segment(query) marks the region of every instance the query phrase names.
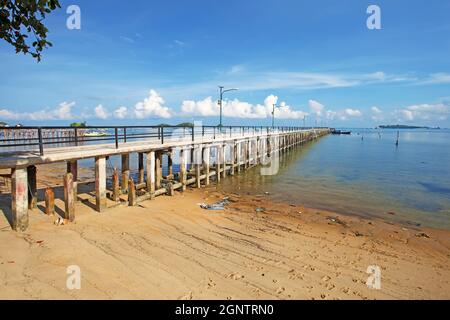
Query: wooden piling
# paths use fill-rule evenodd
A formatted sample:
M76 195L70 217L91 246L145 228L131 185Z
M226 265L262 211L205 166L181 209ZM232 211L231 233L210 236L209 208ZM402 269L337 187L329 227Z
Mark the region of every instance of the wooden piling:
M75 203L74 199L73 182L73 175L70 173L66 173L64 176L63 182L64 190L64 195L65 207L64 218L72 222L75 220Z
M28 211L28 207L27 168L13 168L11 176L12 180L11 184L12 204L12 228L17 231L25 231L28 227L29 222Z
M129 180L128 193L128 205L131 206L135 206L136 204L136 190L133 178L130 178Z
M130 160L130 155L128 154L122 154L121 159L122 167L121 165L122 175L122 191L123 193L127 193L128 191L128 182L130 174L130 166L129 168Z
M48 215L54 215L55 210L54 209L54 192L52 188L48 187L47 187L45 191L44 198L45 196L45 214Z
M96 204L96 209L99 213L105 209L107 205L106 192L106 161L105 157L95 157L95 182ZM127 179L128 181L128 174Z
M120 189L119 178L119 174L117 168L115 168L113 169L112 180L112 187L113 191L112 200L116 202L119 202L120 200Z
M182 185L182 191L184 191L186 190L187 172L187 152L189 151L184 148L183 147L180 151L180 181Z
M170 196L174 196L175 188L174 190L174 185L172 181L171 181L167 183L166 187L167 195Z
M27 169L28 190L28 207L30 210L36 208L37 206L37 171L36 166L28 166Z
M173 179L174 178L173 169L173 148L172 150L171 148L167 154L168 160L168 174L167 178L169 179Z
M142 153L138 153L138 173L139 171L138 182L139 184L144 183L144 173L145 175L144 166L144 154Z
M73 185L74 199L76 203L78 196L77 184L78 176L78 161L76 160L69 160L71 161L67 161L67 173L71 173L73 178Z

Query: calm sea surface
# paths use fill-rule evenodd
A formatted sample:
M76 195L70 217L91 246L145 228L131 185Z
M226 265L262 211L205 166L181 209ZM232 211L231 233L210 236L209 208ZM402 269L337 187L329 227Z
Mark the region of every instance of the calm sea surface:
M282 155L279 173L273 176L261 176L259 168L254 168L241 175L223 180L220 184L221 189L228 192L240 192L254 194L269 192L268 197L274 200L303 205L320 209L328 209L342 213L379 217L410 223L418 223L428 226L450 229L450 130L400 130L399 147L395 145L397 130L374 130L354 129L351 136L330 135Z

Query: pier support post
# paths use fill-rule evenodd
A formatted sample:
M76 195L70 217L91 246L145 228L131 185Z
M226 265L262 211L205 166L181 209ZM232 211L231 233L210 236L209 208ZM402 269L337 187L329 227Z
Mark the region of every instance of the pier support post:
M112 200L116 202L119 202L120 200L120 191L119 178L119 174L117 168L114 168L112 176L112 187L113 191Z
M65 210L64 219L68 220L72 223L75 219L75 207L74 192L73 188L74 186L73 181L73 177L72 173L65 173L63 182L64 188L64 192Z
M28 166L27 169L28 190L28 207L30 210L36 208L37 206L37 171L36 166Z
M249 168L250 158L250 153L251 151L250 146L250 142L251 141L247 140L245 142L245 147L244 164L244 169L248 169Z
M199 188L201 187L201 180L200 175L201 177L202 156L202 147L201 145L197 145L194 149L194 155L193 159L195 172L196 180L196 187Z
M150 195L150 196L152 200L155 196L155 182L156 178L155 171L156 166L155 153L156 152L152 151L147 153L147 163L146 167L147 171L147 191Z
M205 184L207 187L210 183L210 179L209 175L210 169L210 149L209 147L205 147L203 150L203 173L206 175L205 180Z
M241 172L241 168L242 150L242 143L240 142L238 142L236 148L237 146L236 151L237 149L236 153L237 171L239 173Z
M73 185L74 199L76 203L78 196L77 186L78 174L78 164L77 160L69 160L71 161L67 161L67 173L71 173L73 178Z
M55 210L54 209L54 192L52 188L48 187L47 187L45 191L45 214L48 215L54 215Z
M135 206L136 204L136 191L135 184L133 178L130 178L129 180L128 193L128 205L131 206Z
M130 174L130 169L129 165L130 161L130 155L128 154L124 154L121 156L122 164L121 168L122 172L122 191L123 193L127 193L128 191L128 182Z
M99 213L106 208L106 161L105 157L95 157L95 181L96 203L96 209ZM127 176L127 182L128 180L128 174Z
M139 171L138 180L138 184L140 184L144 183L144 172L145 174L144 167L144 154L142 153L138 153L138 173Z
M168 162L168 174L167 179L171 180L174 177L173 172L173 149L170 149L168 153L167 152Z
M12 199L12 228L17 231L25 231L28 227L29 220L28 213L28 207L27 168L13 168L11 177L12 177L11 189Z
M221 159L221 151L222 147L221 146L217 146L216 149L216 165L215 163L216 171L216 178L217 182L220 182L221 178L221 163L220 165Z
M162 162L163 152L161 151L157 151L155 154L155 189L157 190L161 188L162 176Z
M221 149L221 160L223 169L222 173L222 177L225 178L226 178L227 172L226 153L226 144L223 144L222 148Z
M235 140L231 146L230 144L230 171L229 173L232 177L235 173L235 167L236 149L236 144Z
M186 190L187 172L187 150L184 148L183 147L180 151L180 181L182 185L182 191L184 191Z

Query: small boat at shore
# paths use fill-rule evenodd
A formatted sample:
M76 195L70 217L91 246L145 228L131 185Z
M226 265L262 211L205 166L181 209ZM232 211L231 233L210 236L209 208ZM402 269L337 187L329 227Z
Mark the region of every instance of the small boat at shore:
M332 134L339 135L343 134L344 135L350 135L351 133L351 131L337 130L333 129L331 132Z

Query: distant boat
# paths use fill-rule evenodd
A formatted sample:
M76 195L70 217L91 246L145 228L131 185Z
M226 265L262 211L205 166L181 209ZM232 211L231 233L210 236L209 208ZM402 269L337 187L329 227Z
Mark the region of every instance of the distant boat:
M334 129L330 132L333 134L338 135L344 134L342 135L350 135L351 133L351 131L338 130Z
M99 130L101 131L87 131L82 133L81 135L85 137L97 137L106 136L107 134L107 132L103 130Z

